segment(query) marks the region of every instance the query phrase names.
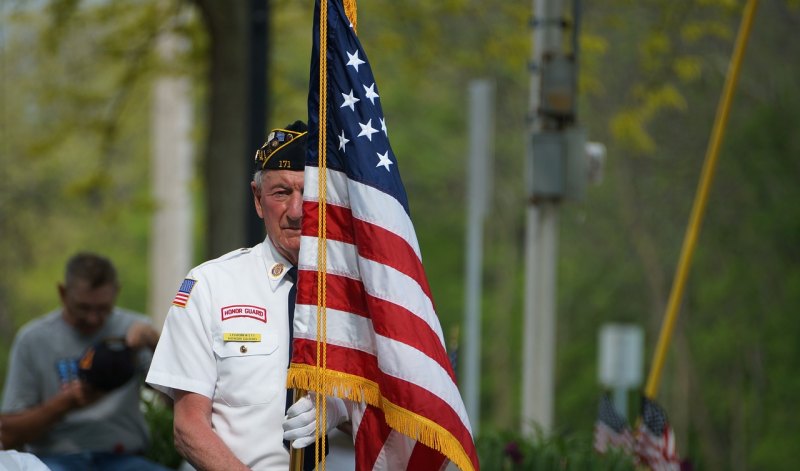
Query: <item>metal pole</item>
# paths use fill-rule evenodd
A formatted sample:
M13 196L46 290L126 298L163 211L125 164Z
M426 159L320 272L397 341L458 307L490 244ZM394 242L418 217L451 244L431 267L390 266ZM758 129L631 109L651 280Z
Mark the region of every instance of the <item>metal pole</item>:
M522 433L528 436L534 435L538 427L545 435L551 431L553 423L553 406L555 343L555 285L558 230L559 202L555 199L537 200L531 197L526 212L524 325L522 419ZM541 72L546 54L559 50L561 45L563 9L561 0L533 0L534 15L532 39L533 45L529 117L530 121L526 157L526 189L529 196L533 196L532 165L533 159L532 136L536 132L549 126L540 113Z
M674 278L666 312L661 328L652 366L646 385L645 394L648 398L655 398L659 387L661 373L666 357L666 350L670 342L681 304L684 290L706 206L730 109L749 35L759 0L749 0L745 8L737 37L731 62L729 66L717 111L711 137L707 150L701 176L681 250L679 262Z
M627 410L627 389L623 387L616 387L612 389L612 395L614 406L616 410L623 418L627 418L628 415Z
M304 465L305 449L296 449L290 446L290 462L289 471L301 471L304 469ZM295 388L292 391L294 402L298 401L300 399L308 394L307 391Z
M470 123L469 128L469 158L467 194L468 210L466 255L467 266L465 285L465 348L460 350L464 352L463 375L463 386L465 405L472 427L474 436L478 433L480 415L479 400L479 389L481 373L480 357L481 349L481 324L483 229L489 191L491 167L489 163L492 157L494 84L487 80L475 80L470 83L469 96Z

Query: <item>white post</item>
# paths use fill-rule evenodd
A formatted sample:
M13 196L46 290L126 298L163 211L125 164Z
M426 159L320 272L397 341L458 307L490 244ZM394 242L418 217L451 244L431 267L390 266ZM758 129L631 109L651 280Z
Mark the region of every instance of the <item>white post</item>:
M552 430L553 422L555 345L556 274L559 204L556 200L531 200L526 210L524 323L523 330L523 360L522 433L527 436L533 436L538 428L546 435ZM528 196L533 196L533 158L532 135L542 129L542 119L539 114L541 83L541 71L546 53L561 50L562 26L556 22L563 17L563 9L561 0L533 0L534 18L538 23L533 29L533 46L532 61L536 66L531 75L529 114L531 121L527 140L526 165L526 188Z
M627 418L627 395L629 390L637 388L641 385L643 374L643 356L644 336L643 329L638 325L609 323L603 325L599 333L598 380L601 385L612 390L613 402L618 413Z
M465 399L465 405L472 427L473 434L477 436L480 417L480 396L479 392L481 371L480 359L481 347L481 324L483 229L487 206L490 183L494 119L493 118L494 84L487 80L475 80L470 83L469 94L469 150L468 181L466 199L468 203L465 296L465 345L459 349L463 356L463 388Z
M190 186L193 175L192 115L193 111L189 78L179 75L165 75L156 79L153 90L152 121L152 180L155 208L151 232L150 253L150 279L148 309L157 328L161 328L172 300L182 280L191 266L193 248L192 225L192 204ZM158 40L158 51L165 65L171 63L184 45L179 37L167 31Z

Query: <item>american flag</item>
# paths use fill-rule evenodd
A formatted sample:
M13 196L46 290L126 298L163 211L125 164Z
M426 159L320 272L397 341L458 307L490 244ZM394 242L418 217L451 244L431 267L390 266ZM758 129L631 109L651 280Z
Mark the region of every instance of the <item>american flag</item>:
M172 302L172 304L176 306L185 308L186 304L188 301L191 292L196 282L196 280L186 278L182 283Z
M327 2L327 96L326 173L320 174L318 148L320 136L319 95L320 43L319 39L320 1L315 8L309 103L309 154L305 174L304 207L292 363L289 373L289 385L353 399L352 413L357 470L381 469L439 470L450 460L464 471L480 469L469 422L446 351L444 339L421 260L421 256L395 154L390 145L379 93L365 53L339 0ZM326 358L322 384L314 383L317 335L319 179L326 178L326 318Z
M611 448L617 448L631 455L634 448L634 438L630 428L626 420L616 409L611 399L608 394L603 394L598 409L598 414L594 429L594 449L600 453L605 453Z
M664 410L653 400L643 395L641 409L641 419L636 436L636 452L641 463L656 471L677 471L681 468L676 450L674 433L669 424Z

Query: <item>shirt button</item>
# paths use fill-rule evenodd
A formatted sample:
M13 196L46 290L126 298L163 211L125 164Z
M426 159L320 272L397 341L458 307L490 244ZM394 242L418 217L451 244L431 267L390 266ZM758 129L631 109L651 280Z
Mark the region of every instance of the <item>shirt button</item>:
M243 345L241 346L240 347L240 352L244 354L245 353L247 353L247 346Z

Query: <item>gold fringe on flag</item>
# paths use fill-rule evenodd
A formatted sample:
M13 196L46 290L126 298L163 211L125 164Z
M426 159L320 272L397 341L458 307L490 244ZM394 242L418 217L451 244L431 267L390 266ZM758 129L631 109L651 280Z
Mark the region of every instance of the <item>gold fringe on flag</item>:
M353 31L357 33L357 9L356 0L344 0L343 4L346 15L352 24L353 26Z
M292 363L288 373L287 384L291 387L316 391L320 395L336 396L359 403L363 402L381 409L384 413L387 424L393 429L441 453L445 456L463 471L475 471L472 463L460 441L444 427L427 418L396 405L382 396L378 385L374 382L358 376L332 370L323 370L309 365Z

